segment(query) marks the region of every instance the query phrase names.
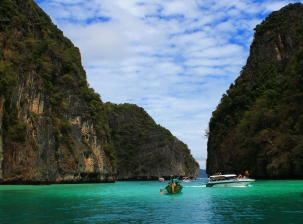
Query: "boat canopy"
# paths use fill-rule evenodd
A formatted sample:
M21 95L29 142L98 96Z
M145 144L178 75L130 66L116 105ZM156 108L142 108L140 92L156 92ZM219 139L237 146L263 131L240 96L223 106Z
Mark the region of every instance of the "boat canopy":
M233 174L225 174L221 175L213 175L209 177L212 178L217 178L221 177L230 178L237 177L237 175Z

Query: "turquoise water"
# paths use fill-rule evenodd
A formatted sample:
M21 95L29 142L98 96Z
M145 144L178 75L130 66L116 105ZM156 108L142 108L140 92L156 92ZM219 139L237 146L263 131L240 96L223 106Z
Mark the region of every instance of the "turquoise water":
M257 181L245 188L205 188L205 180L199 180L183 184L183 193L178 195L160 195L159 190L165 187L168 181L163 182L153 181L124 182L118 181L113 184L86 184L64 185L26 186L0 186L0 223L118 223L303 223L303 181Z

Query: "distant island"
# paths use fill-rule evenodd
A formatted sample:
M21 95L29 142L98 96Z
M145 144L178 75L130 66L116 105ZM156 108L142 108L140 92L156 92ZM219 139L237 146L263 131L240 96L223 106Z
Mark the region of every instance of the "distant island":
M205 169L200 169L199 172L199 174L197 178L208 178L208 176Z

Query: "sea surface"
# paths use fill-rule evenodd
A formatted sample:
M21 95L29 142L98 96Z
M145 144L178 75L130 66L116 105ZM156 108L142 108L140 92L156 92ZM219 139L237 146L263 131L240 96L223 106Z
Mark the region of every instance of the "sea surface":
M160 195L160 189L165 187L168 182L148 181L119 181L109 184L68 184L36 186L25 185L17 186L4 185L0 187L0 223L32 223L119 223L303 223L303 180L267 181L257 180L248 187L236 188L205 188L206 178L186 183L182 181L183 189L182 194L174 195Z

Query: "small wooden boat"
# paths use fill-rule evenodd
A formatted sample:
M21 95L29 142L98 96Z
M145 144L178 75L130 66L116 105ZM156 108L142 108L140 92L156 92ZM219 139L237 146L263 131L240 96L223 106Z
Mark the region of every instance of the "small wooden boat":
M165 188L165 190L166 190L168 194L176 194L181 193L183 187L182 186L180 183L179 181L178 183L178 179L171 178L170 182L168 184Z

